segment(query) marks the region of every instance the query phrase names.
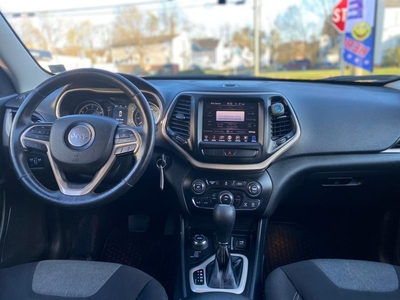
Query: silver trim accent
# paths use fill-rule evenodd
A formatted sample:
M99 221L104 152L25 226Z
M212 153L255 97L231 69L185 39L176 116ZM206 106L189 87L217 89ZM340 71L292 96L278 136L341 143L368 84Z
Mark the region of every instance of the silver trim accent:
M20 138L20 141L25 150L28 150L24 142L25 140L34 142L42 144L46 146L47 150L47 156L49 161L55 178L60 191L62 194L70 196L82 196L88 194L92 192L96 189L107 174L110 169L115 161L118 154L116 153L118 149L129 146L136 146L132 153L136 154L141 144L141 139L140 135L133 128L128 128L135 134L136 140L135 142L119 144L114 145L113 149L111 153L110 157L103 167L95 174L91 182L87 184L74 184L67 181L63 172L58 166L53 159L50 152L50 143L47 141L26 137L27 132L34 127L46 125L45 123L30 126L23 132Z
M400 154L400 148L392 148L385 150L380 152L380 153L387 154Z
M17 113L18 109L11 108L7 108L5 112L3 124L3 146L9 147L9 140L11 132L11 128L13 120L13 112ZM44 118L40 115L37 113L35 112L31 115L36 117L39 119L44 122Z
M301 128L294 110L287 98L281 94L273 92L259 93L255 92L245 93L238 92L238 93L233 92L229 93L221 92L207 92L185 91L187 92L182 92L175 96L166 113L161 131L165 139L177 150L195 167L201 169L221 170L244 171L248 171L265 170L281 155L297 142L301 135ZM284 98L291 111L295 124L296 134L285 144L284 144L279 148L268 158L262 162L254 164L223 164L207 163L201 162L195 159L168 136L166 126L167 128L167 121L171 114L177 100L180 96L185 95L191 96L192 94L221 96L228 95L236 96L255 95L263 95L280 96Z
M400 80L399 80L392 82L385 85L384 87L390 88L398 90L400 90Z
M12 109L6 109L3 124L3 146L9 146L10 135L11 131L12 119Z
M117 93L120 94L124 94L123 92L117 89L86 88L77 88L73 89L70 89L62 92L62 94L58 97L56 105L56 117L60 119L60 108L63 98L69 93L79 91L89 91L99 93L109 94L113 94ZM156 121L156 125L160 123L163 116L164 110L163 104L161 100L158 95L148 90L139 90L143 93L141 94L147 94L145 93L152 95L156 101L160 110L160 118Z
M236 294L241 294L244 290L247 282L248 268L248 261L247 257L241 254L237 254L235 253L230 256L239 257L243 259L243 266L242 273L239 286L235 289L223 289L211 288L207 286L206 279L207 277L206 268L208 264L215 260L215 255L211 256L205 261L201 264L189 270L189 278L191 290L196 293L219 292L231 293ZM193 273L200 269L204 269L204 277L205 281L204 285L195 285L193 279Z

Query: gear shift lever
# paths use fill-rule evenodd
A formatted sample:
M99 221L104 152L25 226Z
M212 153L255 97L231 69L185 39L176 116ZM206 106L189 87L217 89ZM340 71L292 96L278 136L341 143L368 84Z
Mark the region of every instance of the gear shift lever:
M236 213L235 209L232 205L218 204L214 206L213 217L216 229L216 236L218 244L217 252L215 257L215 261L211 262L207 267L207 278L206 278L208 286L212 288L229 289L234 289L238 287L240 278L242 271L242 259L235 257L231 259L228 247L231 237L231 235L235 221Z
M213 215L213 219L216 229L217 243L226 245L229 244L233 227L235 222L236 213L235 208L231 205L222 204L218 204L214 206Z

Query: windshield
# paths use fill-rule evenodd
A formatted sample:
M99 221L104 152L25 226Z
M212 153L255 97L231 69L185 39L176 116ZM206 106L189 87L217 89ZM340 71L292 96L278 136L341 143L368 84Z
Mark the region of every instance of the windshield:
M26 1L4 1L0 5L3 14L40 65L51 72L56 73L75 68L92 67L141 76L195 76L219 75L311 80L342 76L354 80L354 76L389 75L399 75L400 55L400 1L382 0L199 0L132 0L128 1L104 0L93 1L87 0L53 1L42 0Z

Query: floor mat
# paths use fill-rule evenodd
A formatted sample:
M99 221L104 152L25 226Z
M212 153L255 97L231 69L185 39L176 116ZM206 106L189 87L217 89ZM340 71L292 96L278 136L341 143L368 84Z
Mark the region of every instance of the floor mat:
M276 268L292 263L303 260L319 258L336 258L337 254L330 247L324 237L319 236L301 225L288 223L272 223L268 224L265 263L265 277Z
M148 235L137 233L133 233L119 229L115 229L108 238L102 253L101 261L119 263L137 268L150 275L160 282L167 292L169 299L173 299L174 281L176 277L176 266L175 261L176 252L172 240L165 238L165 240L151 240Z

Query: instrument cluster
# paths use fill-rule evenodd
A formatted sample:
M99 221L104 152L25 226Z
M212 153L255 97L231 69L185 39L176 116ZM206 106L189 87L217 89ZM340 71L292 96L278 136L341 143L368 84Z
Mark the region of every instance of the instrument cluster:
M143 117L136 104L131 102L126 95L119 93L109 93L89 91L81 91L77 95L78 91L65 93L59 100L59 104L57 108L57 117L74 114L89 114L110 117L125 125L134 126L139 126L143 125ZM158 124L161 118L162 112L161 102L157 95L150 92L141 91L149 103L155 123Z

